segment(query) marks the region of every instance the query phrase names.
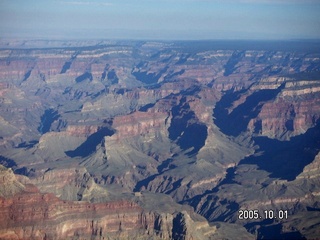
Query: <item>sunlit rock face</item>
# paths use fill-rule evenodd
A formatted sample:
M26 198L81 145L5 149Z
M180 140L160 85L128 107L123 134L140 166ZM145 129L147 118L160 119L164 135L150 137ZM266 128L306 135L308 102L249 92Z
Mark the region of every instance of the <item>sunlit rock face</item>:
M267 237L270 230L279 238L319 238L318 225L314 223L319 210L319 176L320 60L319 43L271 42L161 42L71 41L67 43L41 42L41 46L36 47L37 42L31 42L21 47L18 43L10 48L0 48L0 163L6 167L1 170L1 211L6 217L1 224L0 236L6 238L48 238L97 237L104 236L127 239L133 236L144 238L180 239L243 238ZM268 209L288 211L288 219L238 219L239 209L254 209L263 212Z
M5 187L2 185L0 191L0 212L2 217L0 221L0 237L4 239L41 239L45 238L54 239L77 238L101 238L126 239L138 238L143 239L153 238L158 239L171 239L175 234L186 239L205 239L207 235L213 235L216 231L216 227L210 227L206 220L187 210L175 212L180 209L172 205L170 210L162 208L160 213L156 211L148 210L150 206L145 209L139 206L140 198L144 197L143 193L136 194L136 199L121 199L110 201L109 199L99 203L91 203L84 201L78 201L62 200L51 193L41 193L37 187L29 183L24 184L19 181L20 176L15 176L11 169L7 169L0 164L0 178ZM56 171L55 176L60 177L66 174L57 172ZM33 181L24 177L22 181L27 182ZM162 195L157 197L161 199ZM191 218L189 214L193 215Z

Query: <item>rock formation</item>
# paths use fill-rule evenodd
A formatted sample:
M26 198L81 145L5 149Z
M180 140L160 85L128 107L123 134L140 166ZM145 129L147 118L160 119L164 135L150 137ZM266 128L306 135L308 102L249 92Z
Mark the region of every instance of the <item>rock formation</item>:
M103 202L99 203L79 202L65 200L61 200L51 193L41 193L33 184L21 184L16 178L11 169L0 166L1 170L0 175L2 183L1 187L0 208L1 217L0 224L0 239L63 239L67 238L120 239L167 239L174 238L178 234L180 239L202 239L215 233L215 227L210 227L206 221L192 220L187 211L175 213L165 212L159 213L152 211L143 210L136 202L128 200L122 200ZM187 231L180 232L180 229L187 229ZM140 199L144 194L139 194Z
M196 42L161 42L73 41L38 41L15 42L7 46L3 43L0 52L0 163L11 170L1 169L1 210L8 221L0 223L3 238L72 238L91 237L128 238L132 237L169 239L247 238L291 238L318 238L319 188L319 150L320 87L319 82L320 56L318 43L286 42ZM266 210L288 211L288 219L238 219L239 209L254 209L262 213ZM193 212L203 215L206 220Z

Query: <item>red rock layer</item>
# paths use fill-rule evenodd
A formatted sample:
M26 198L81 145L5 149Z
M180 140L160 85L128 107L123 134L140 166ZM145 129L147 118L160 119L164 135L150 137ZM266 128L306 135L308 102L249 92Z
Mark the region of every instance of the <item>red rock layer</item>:
M165 125L165 119L168 117L168 113L156 112L135 112L130 115L115 117L113 124L113 127L117 130L116 137L118 139L126 137L130 137L135 136L141 134L145 134L150 131L154 131L161 128Z
M40 193L37 188L32 185L26 185L26 190L10 198L0 198L0 239L63 239L76 236L106 236L112 234L116 234L122 231L128 232L132 231L136 232L144 228L143 224L146 220L142 220L142 210L137 204L126 201L121 201L95 204L83 202L62 201L50 193Z
M67 134L73 136L83 136L87 137L92 134L98 131L98 126L86 125L69 125L66 130Z
M285 134L289 134L288 137L293 136L301 134L307 131L309 128L314 126L320 115L320 103L319 99L310 97L302 100L296 101L290 99L286 99L280 98L277 101L265 103L262 109L257 118L250 121L248 128L252 130L265 136L275 138L279 138Z

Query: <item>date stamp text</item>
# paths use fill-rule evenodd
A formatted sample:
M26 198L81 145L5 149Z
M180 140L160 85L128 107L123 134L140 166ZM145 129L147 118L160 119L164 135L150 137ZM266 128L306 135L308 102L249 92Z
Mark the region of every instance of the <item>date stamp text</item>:
M280 219L278 220L287 219L288 217L288 210L265 210L260 212L259 210L254 210L240 209L238 212L238 219L241 220L249 220L268 219Z

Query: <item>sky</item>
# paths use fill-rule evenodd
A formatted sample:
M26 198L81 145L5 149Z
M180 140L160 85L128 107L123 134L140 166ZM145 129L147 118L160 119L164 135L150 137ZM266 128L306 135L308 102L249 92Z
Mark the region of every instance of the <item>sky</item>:
M91 0L0 0L0 38L55 39L117 39L182 40L234 39L320 39L320 0Z

